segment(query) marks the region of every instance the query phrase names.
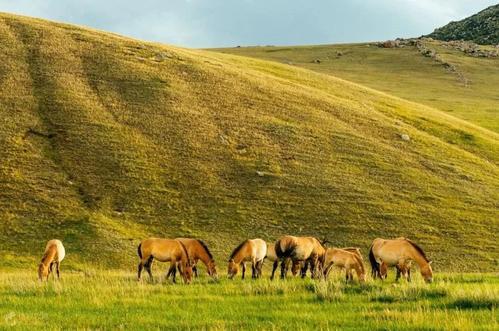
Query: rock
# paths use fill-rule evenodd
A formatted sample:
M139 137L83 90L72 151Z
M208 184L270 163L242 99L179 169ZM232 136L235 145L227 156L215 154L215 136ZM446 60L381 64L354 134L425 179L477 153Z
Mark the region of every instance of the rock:
M314 63L320 64L321 62L321 60L320 59L317 59L313 60L313 64Z
M405 134L401 134L400 136L402 140L406 141L410 141L411 140L409 136L410 135Z
M172 56L166 52L158 52L154 57L155 60L159 62L161 62L167 59L172 58Z
M398 40L388 40L384 42L378 44L379 47L386 48L395 48L400 47L400 41Z
M343 52L339 51L337 51L336 54L337 57L341 57L343 54Z
M264 177L265 175L265 173L261 171L256 171L256 174L261 177Z

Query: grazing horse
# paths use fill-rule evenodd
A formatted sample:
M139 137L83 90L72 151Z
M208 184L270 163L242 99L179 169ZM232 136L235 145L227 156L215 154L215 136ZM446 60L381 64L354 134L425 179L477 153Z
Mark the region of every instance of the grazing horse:
M378 277L382 279L386 278L387 270L388 267L397 267L397 281L402 273L410 282L410 273L411 261L413 261L419 265L420 271L423 277L426 282L432 282L433 276L431 265L432 262L427 258L422 248L412 241L406 238L401 237L396 239L388 240L378 238L374 240L370 248L369 257L372 269L373 278Z
M178 267L182 277L185 283L189 284L192 279L192 268L188 253L186 248L182 242L178 240L170 239L150 238L142 241L138 247L138 255L140 259L138 267L138 280L141 280L141 274L143 267L147 271L151 280L153 278L151 270L151 266L154 258L161 262L170 262L170 268L167 275L167 279L171 275L173 275L173 282L176 283L176 268Z
M313 278L321 277L318 271L322 266L324 260L325 249L317 238L311 237L297 237L288 235L280 238L275 245L275 251L278 258L281 262L281 279L285 278L290 264L285 262L290 258L293 263L298 262L303 264L303 268L301 274L304 278L309 264L310 266ZM271 280L277 267L277 263L274 263Z
M61 240L54 239L47 242L45 249L44 254L40 263L38 267L38 277L41 281L45 278L47 281L49 276L52 271L54 264L56 267L57 278L60 279L60 262L64 259L65 255L65 250Z
M202 241L198 239L186 238L176 238L176 240L180 241L186 248L189 257L192 262L192 269L194 273L195 277L198 277L197 264L198 260L200 260L206 265L208 275L216 279L217 274L215 262L213 257L206 244Z
M274 263L272 264L277 266L272 270L275 271L279 262L279 260L276 254L275 249L275 244L267 243L267 253L266 258ZM297 262L293 262L291 269L293 276L295 276L299 273L303 266L303 265L304 264L299 261L295 261ZM290 263L290 259L286 259L286 263ZM274 272L273 272L271 276L272 280L274 276Z
M328 248L325 255L324 262L324 277L327 277L332 267L335 266L345 269L347 282L353 280L352 270L355 270L360 282L365 282L366 278L364 265L363 262L359 256L357 250L353 252L344 249L332 248Z
M228 263L228 276L231 280L239 271L239 266L243 267L242 268L242 279L244 279L246 269L245 264L246 261L251 261L252 265L252 278L259 278L261 275L261 271L265 257L267 256L267 245L265 241L261 239L248 239L235 248L230 257Z

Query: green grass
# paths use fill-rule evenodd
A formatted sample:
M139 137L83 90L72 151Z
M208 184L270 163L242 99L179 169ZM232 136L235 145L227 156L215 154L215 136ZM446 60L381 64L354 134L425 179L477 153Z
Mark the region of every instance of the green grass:
M61 281L52 281L42 284L37 281L33 271L4 272L0 277L0 328L41 328L48 330L70 327L77 329L214 329L295 329L416 330L427 329L492 330L498 327L499 284L497 275L473 274L437 274L433 284L425 284L419 276L413 283L393 283L393 279L383 282L370 281L364 285L344 283L340 274L335 274L328 282L296 279L271 281L267 279L230 281L224 278L216 283L202 277L190 285L174 285L163 280L152 283L145 281L137 283L132 273L120 271L91 271L76 273L64 273Z
M402 48L380 48L373 44L350 44L285 47L250 47L215 49L215 51L275 61L300 67L352 81L402 98L437 108L452 115L469 121L499 133L499 93L496 88L499 84L499 58L477 58L465 55L463 52L450 48L443 47L441 41L426 42L429 48L435 49L443 61L456 66L457 70L463 74L469 82L465 87L456 74L449 71L441 64L430 58L422 56L413 45ZM320 59L320 63L313 62Z
M94 30L0 13L0 242L0 257L5 267L25 267L38 262L47 239L58 238L64 242L68 255L67 265L78 270L89 264L110 267L128 266L135 260L138 240L151 236L171 237L193 236L205 239L219 261L225 261L233 248L244 239L258 237L271 241L284 234L324 236L337 246L359 246L365 252L375 237L409 236L424 248L438 271L498 271L499 254L497 250L499 183L499 143L498 134L431 108L328 75L278 63L206 51L185 49L144 42ZM443 78L454 81L454 77L442 72ZM401 134L408 134L411 141L401 140Z

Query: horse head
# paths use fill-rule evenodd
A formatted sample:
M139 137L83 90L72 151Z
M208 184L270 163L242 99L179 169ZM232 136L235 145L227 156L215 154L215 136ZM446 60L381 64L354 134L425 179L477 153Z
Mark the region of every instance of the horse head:
M432 261L429 261L427 264L421 267L420 268L421 274L426 282L430 284L433 280L433 275L432 266L431 268Z
M238 273L239 269L239 265L236 263L235 263L234 259L229 259L228 264L228 278L231 279Z
M184 266L182 266L181 274L182 274L183 279L186 284L190 284L192 280L193 274L192 264L190 260L188 260Z
M215 262L212 258L208 263L207 265L207 269L208 275L214 278L217 278L217 274Z
M49 269L48 265L43 264L45 263L40 263L38 267L38 277L40 281L43 281L43 279L47 278L49 273Z

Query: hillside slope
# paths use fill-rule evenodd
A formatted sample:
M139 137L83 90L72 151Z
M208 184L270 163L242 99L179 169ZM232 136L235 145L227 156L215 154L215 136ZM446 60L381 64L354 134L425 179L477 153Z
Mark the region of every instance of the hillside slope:
M433 32L427 36L435 39L448 41L453 40L463 40L472 41L479 44L492 45L499 45L499 4L488 7L476 14L459 21L450 23L442 27L438 28Z
M265 47L245 47L216 49L216 51L274 61L304 68L352 81L406 99L433 107L499 133L499 92L495 86L499 86L499 57L473 57L447 43L436 41L421 41L427 48L437 54L434 58L423 56L415 45L404 45L400 47L384 48L372 43L309 46ZM448 65L455 67L456 71L450 71Z
M436 269L496 270L498 257L495 234L499 231L497 212L499 197L499 140L496 134L438 111L326 75L275 63L221 54L152 44L78 27L0 13L0 184L0 253L4 266L31 265L38 257L46 239L60 237L68 246L66 264L78 269L83 263L134 268L137 240L147 236L200 236L212 246L219 263L224 263L231 246L250 236L272 240L285 233L326 237L336 245L358 245L366 249L373 237L408 236L421 243L435 262Z

